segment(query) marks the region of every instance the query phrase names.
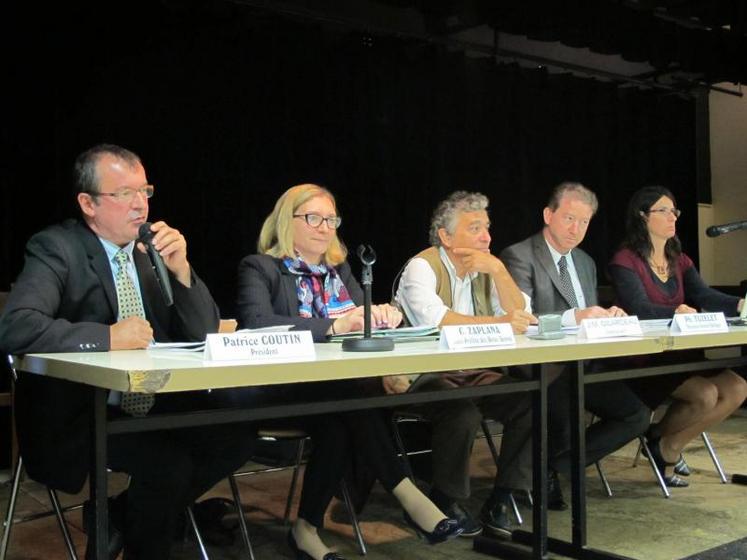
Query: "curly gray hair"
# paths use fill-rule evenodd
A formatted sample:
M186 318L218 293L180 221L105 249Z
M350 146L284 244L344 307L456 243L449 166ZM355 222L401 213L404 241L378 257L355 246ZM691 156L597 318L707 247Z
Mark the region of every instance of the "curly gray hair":
M432 246L441 246L441 241L438 234L439 229L444 228L449 234L453 234L455 229L459 213L487 210L489 202L487 197L480 193L461 191L456 191L438 205L433 214L431 221L429 233L429 239Z

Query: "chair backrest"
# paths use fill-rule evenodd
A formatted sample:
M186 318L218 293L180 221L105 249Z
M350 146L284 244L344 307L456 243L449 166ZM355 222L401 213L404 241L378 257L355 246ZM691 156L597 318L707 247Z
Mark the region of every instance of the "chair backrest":
M0 407L11 406L11 400L10 383L5 383L4 376L8 374L12 375L12 378L15 379L15 371L12 367L12 362L9 355L0 355L0 359L2 362L0 365ZM0 313L1 315L5 306L9 293L10 292L0 291Z

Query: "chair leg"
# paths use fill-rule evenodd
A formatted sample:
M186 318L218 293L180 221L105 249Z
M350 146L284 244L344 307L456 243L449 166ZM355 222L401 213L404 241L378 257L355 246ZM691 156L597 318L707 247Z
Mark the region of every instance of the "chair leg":
M604 487L606 493L608 497L612 497L613 494L607 478L601 464L601 460L594 463L598 473L598 474Z
M724 484L728 482L728 478L712 445L709 437L706 432L702 432L701 435L702 439L718 473L721 480Z
M663 474L661 473L653 460L649 459L649 463L653 471L659 485L666 499L671 497L670 493L663 478ZM651 453L646 442L644 436L639 437L640 446L645 449L646 453L649 458L651 457Z
M188 506L186 509L187 518L190 524L195 535L200 552L200 555L203 560L210 560L208 555L194 516L193 511L191 506Z
M520 512L516 501L513 494L509 494L510 501L513 513L516 520L517 525L521 526L523 523L523 518Z
M5 560L7 550L12 526L20 483L22 477L23 465L22 457L19 455L13 474L13 481L6 514L3 526L2 540L0 542L0 560Z
M361 555L365 556L367 553L367 549L360 527L356 513L350 495L347 483L343 478L340 485L342 495L349 515L356 539Z
M637 467L638 462L640 458L643 447L641 443L639 442L638 448L633 460L632 467Z
M250 560L255 560L246 521L243 510L240 493L234 476L230 475L228 479L237 513L241 535L249 555Z
M489 447L492 457L497 468L499 460L499 455L497 450L491 433L490 432L487 420L483 419L481 423L482 430Z
M305 445L305 439L301 438L298 443L297 450L296 463L294 468L292 477L284 515L284 525L288 526L290 520L290 516L293 498L295 494L297 485L300 468L302 462Z
M408 477L414 482L415 480L414 474L407 452L406 452L399 428L398 424L399 424L397 417L393 415L392 420L392 430L397 450L402 460L405 471Z
M633 462L632 466L635 467L637 466L643 447L641 443L643 440L642 438L646 436L642 436L639 440L639 444ZM656 414L656 410L653 410L650 415L650 424L653 424L654 419Z
M77 560L77 555L68 528L56 491L50 488L47 488L49 497L61 532L65 543L69 558L72 560Z

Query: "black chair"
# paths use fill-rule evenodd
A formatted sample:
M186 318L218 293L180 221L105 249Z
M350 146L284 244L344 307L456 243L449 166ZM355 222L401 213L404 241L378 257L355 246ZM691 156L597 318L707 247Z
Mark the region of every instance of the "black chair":
M303 463L305 447L310 438L304 431L289 429L260 429L257 436L264 442L293 442L296 446L295 459L289 464L279 464L233 473L228 479L237 513L242 540L251 560L255 559L242 505L240 493L237 482L237 478L271 472L275 472L291 468L293 472L284 514L284 524L288 525L290 520L292 505L298 483L300 468ZM361 555L367 555L367 549L345 480L343 480L340 488Z

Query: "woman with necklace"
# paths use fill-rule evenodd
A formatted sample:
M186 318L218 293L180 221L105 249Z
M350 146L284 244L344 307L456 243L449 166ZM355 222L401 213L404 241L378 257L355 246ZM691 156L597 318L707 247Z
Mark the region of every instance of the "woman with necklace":
M671 192L662 186L650 186L638 190L632 197L627 210L625 239L610 263L609 271L620 305L630 314L643 319L671 318L673 314L703 311L722 311L728 316L737 315L745 300L716 291L705 284L690 258L683 253L676 232L676 223L681 213ZM689 484L675 474L666 476L665 469L677 465L674 472L685 475L690 473L681 456L682 449L689 441L726 418L740 406L747 396L747 382L733 370L700 371L631 380L628 384L653 411L667 399L673 401L661 421L652 425L647 434L652 456L669 487L683 487ZM682 360L682 354L674 354L672 358ZM655 360L666 359L662 355Z

